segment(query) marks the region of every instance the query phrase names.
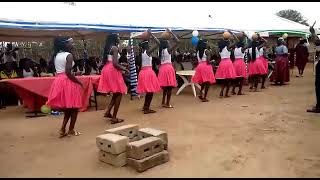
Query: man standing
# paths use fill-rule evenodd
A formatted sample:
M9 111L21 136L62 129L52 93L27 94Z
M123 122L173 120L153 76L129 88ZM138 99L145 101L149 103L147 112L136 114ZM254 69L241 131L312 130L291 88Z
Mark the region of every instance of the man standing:
M316 106L311 109L307 109L307 112L320 113L320 63L317 63L315 70L316 75L315 80L316 99L317 100L316 105ZM315 31L313 27L314 26L310 27L311 37L312 43L313 41L316 45L318 44L320 40L319 38L315 33ZM319 60L319 55L318 58Z
M295 47L296 59L296 65L298 69L299 73L300 74L296 76L298 77L303 77L303 74L306 64L308 61L309 54L307 46L305 45L306 41L305 39L300 39L299 44Z

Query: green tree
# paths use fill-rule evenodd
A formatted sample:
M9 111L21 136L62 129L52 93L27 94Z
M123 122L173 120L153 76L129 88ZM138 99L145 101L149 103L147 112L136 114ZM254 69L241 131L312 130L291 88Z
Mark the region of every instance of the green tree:
M290 9L285 9L287 10L282 10L276 13L277 16L293 21L304 25L309 26L308 22L307 24L307 19L304 18L301 13L296 10Z

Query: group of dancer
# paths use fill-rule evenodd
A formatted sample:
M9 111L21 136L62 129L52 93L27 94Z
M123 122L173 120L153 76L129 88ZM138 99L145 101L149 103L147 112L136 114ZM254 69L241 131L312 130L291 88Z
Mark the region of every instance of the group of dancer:
M229 31L223 33L223 38L218 44L221 60L215 75L212 67L209 63L212 53L210 49L207 45L208 41L204 39L199 40L196 48L197 52L198 64L195 70L195 74L192 78L192 82L201 85L199 99L203 102L208 102L207 96L210 85L216 83L216 78L223 81L222 87L220 93L220 97L229 97L229 90L231 85L233 85L232 94L243 95L242 89L245 79L249 77L251 84L250 89L257 91L258 84L260 77L262 81L261 89L265 88L264 82L267 76L268 68L268 61L264 56L264 45L266 40L257 34L252 35L252 40L250 44L246 43L247 36L244 32L237 35ZM139 94L146 94L144 104L142 110L144 114L155 113L150 107L154 94L163 90L162 103L162 107L167 108L174 108L171 104L171 97L173 88L177 86L175 71L171 61L171 55L179 45L179 39L171 30L167 29L159 39L149 30L144 33L148 35L139 44L142 63L142 68L139 73L137 90ZM72 67L74 63L74 59L71 53L73 46L73 42L72 38L64 37L57 37L54 42L54 52L53 61L57 74L48 97L47 105L55 109L60 109L64 111L64 120L60 132L60 138L69 135L80 135L81 133L74 130L75 123L77 118L78 111L81 106L81 93L82 83L72 74ZM119 63L119 44L120 40L118 34L109 34L107 37L104 50L104 56L105 64L102 70L97 91L101 93L112 93L112 98L106 109L104 117L110 118L111 124L123 122L124 120L117 117L118 112L123 94L127 93L127 89L121 72L129 73L129 71ZM158 77L152 69L152 59L151 54L159 48L159 57L161 61ZM248 74L244 57L246 52L249 54L250 60L248 67ZM150 42L151 37L156 42L154 47L150 47ZM70 126L67 134L66 132L66 125L71 118ZM278 49L279 54L286 52L284 47ZM238 93L234 92L237 85L239 88ZM169 43L172 38L173 42ZM234 55L231 57L232 51ZM230 60L234 58L234 61Z

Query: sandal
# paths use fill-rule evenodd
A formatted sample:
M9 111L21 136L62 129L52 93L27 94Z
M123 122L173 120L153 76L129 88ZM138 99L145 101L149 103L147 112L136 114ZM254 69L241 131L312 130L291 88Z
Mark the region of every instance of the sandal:
M144 110L144 114L156 113L156 111L152 110L148 109L150 110Z
M164 108L175 108L171 105L163 105Z
M320 108L313 107L312 109L307 109L307 112L318 113L320 113Z
M105 114L104 117L107 118L112 118L112 116L110 112L109 114Z
M81 133L77 131L73 130L71 133L69 130L68 135L69 136L78 136L82 134L83 133Z
M66 131L61 130L59 132L59 138L62 138L68 135L68 134L64 132Z
M116 121L115 121L111 119L111 124L115 124L120 123L125 121L122 119L118 119L117 117Z
M203 101L201 102L209 102L209 100L205 98L201 100Z

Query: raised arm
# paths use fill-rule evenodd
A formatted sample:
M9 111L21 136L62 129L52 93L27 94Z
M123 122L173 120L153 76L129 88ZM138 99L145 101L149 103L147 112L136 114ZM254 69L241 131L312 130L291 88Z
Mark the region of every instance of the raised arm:
M259 42L263 42L258 46L258 50L259 49L264 46L265 43L267 43L267 40L260 36L260 34L258 34L258 40L262 40Z
M174 51L178 46L180 41L176 35L169 29L167 27L167 30L170 34L171 32L171 34L174 38L174 40L175 44L169 49L168 50L168 51L171 55L172 51Z
M234 41L232 43L231 42L227 48L230 52L231 49L233 49L231 48L235 46L238 41L239 43L239 40L235 34L229 30L227 31L234 37Z
M149 55L153 52L159 47L160 43L160 42L157 37L153 34L152 34L150 29L148 29L148 31L150 34L152 38L153 38L157 45L152 46L147 52L148 56Z

